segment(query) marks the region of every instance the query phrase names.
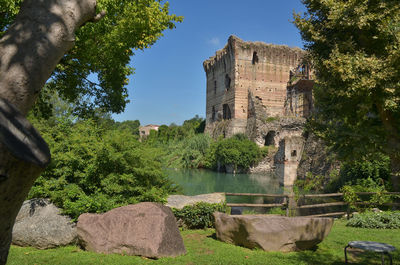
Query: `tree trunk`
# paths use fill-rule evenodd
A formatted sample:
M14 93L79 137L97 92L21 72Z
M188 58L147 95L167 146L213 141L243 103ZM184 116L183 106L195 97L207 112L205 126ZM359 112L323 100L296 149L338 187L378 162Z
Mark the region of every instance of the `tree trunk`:
M25 0L22 5L20 12L17 16L15 21L10 27L0 41L0 94L2 98L6 99L15 105L22 113L26 115L33 105L36 97L62 57L74 45L76 29L89 20L95 18L96 0Z
M22 204L35 180L50 161L50 152L47 145L40 135L18 110L12 104L5 100L0 99L0 177L0 264L5 264L7 259L8 252L11 241L12 228L16 217Z
M88 21L102 18L96 15L96 0L25 0L15 21L0 40L0 265L6 264L9 249L12 235L12 228L20 208L34 182L50 161L50 153L46 144L39 134L24 117L32 107L38 94L62 57L74 44L76 29Z

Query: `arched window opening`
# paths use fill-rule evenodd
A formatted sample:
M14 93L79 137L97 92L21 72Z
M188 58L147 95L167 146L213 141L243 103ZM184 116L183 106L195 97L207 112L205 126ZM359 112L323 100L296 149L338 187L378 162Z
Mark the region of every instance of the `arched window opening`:
M225 76L225 86L226 90L229 90L230 88L231 83L231 79L227 73Z
M294 157L298 156L297 155L297 150L292 150L291 152L291 156Z
M269 131L265 137L265 144L263 145L268 146L275 145L275 140L276 132L274 131Z
M257 52L254 51L253 53L252 62L253 65L257 63L258 63L259 58L258 57Z
M217 90L217 82L215 79L214 84L214 94L216 94Z
M228 104L224 104L223 107L223 118L224 120L228 120L231 119L231 112Z

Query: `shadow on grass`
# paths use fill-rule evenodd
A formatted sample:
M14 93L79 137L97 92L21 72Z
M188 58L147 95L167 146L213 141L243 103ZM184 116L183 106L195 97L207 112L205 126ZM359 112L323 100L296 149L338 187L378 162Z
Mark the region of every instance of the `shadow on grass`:
M297 260L302 261L307 264L317 265L340 265L345 264L344 260L344 256L341 258L337 256L327 253L321 253L309 251L305 252L306 251L300 251L302 252L297 252L296 259Z
M216 233L214 233L206 237L208 238L215 239L213 240L218 240L216 236Z

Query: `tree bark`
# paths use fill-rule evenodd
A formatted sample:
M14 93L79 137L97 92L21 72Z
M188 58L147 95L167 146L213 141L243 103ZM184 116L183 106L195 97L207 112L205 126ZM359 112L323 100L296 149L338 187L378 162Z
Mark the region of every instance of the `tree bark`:
M5 264L7 259L8 252L11 241L12 229L16 217L22 204L35 180L50 161L50 152L47 145L40 135L18 110L10 103L6 100L0 98L0 264Z
M10 27L0 41L0 94L2 98L6 99L15 105L22 113L26 115L33 105L36 97L62 57L74 45L76 29L89 20L94 19L96 10L96 0L25 0L22 5L20 12L17 16L15 21Z
M6 264L9 249L12 235L12 228L20 208L34 182L50 161L50 153L47 145L34 128L25 118L28 112L32 107L38 94L62 57L74 44L76 29L88 21L97 19L96 14L96 0L25 0L15 21L0 40L0 265Z

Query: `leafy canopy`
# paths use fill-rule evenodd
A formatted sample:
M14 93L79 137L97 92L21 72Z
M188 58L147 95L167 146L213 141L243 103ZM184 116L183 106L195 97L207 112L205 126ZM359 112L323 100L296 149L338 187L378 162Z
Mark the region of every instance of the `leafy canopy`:
M219 141L217 141L211 149L210 154L211 158L213 155L214 165L218 163L222 166L233 165L234 169L241 168L246 170L257 162L258 162L262 155L260 149L257 144L250 140L242 134L237 134L230 138L223 139Z
M302 0L308 11L305 15L294 14L294 23L299 29L307 49L310 53L316 76L316 83L314 90L316 113L311 122L316 133L323 138L344 158L351 158L379 151L389 154L399 155L400 132L400 2L396 0Z
M158 40L166 29L174 29L176 22L181 22L183 18L169 13L169 3L161 0L142 0L138 1L116 0L97 0L98 11L106 11L106 16L97 23L87 23L76 32L76 40L75 45L61 60L47 84L46 90L57 90L62 98L71 102L77 102L75 111L81 115L89 115L94 107L100 107L103 111L119 113L124 110L127 101L127 87L128 81L127 77L133 73L134 69L128 65L135 50L148 48ZM0 0L0 37L14 20L23 0ZM48 103L45 90L38 101L43 104Z
M159 156L160 150L144 145L138 141L138 137L129 130L122 130L101 126L92 120L83 120L73 123L69 120L61 117L51 127L48 120L34 121L35 126L40 130L43 137L49 145L52 155L51 163L44 173L38 178L29 194L30 198L44 197L49 198L67 214L74 218L85 212L104 212L119 206L145 201L165 202L167 195L176 190L162 170L162 166Z

